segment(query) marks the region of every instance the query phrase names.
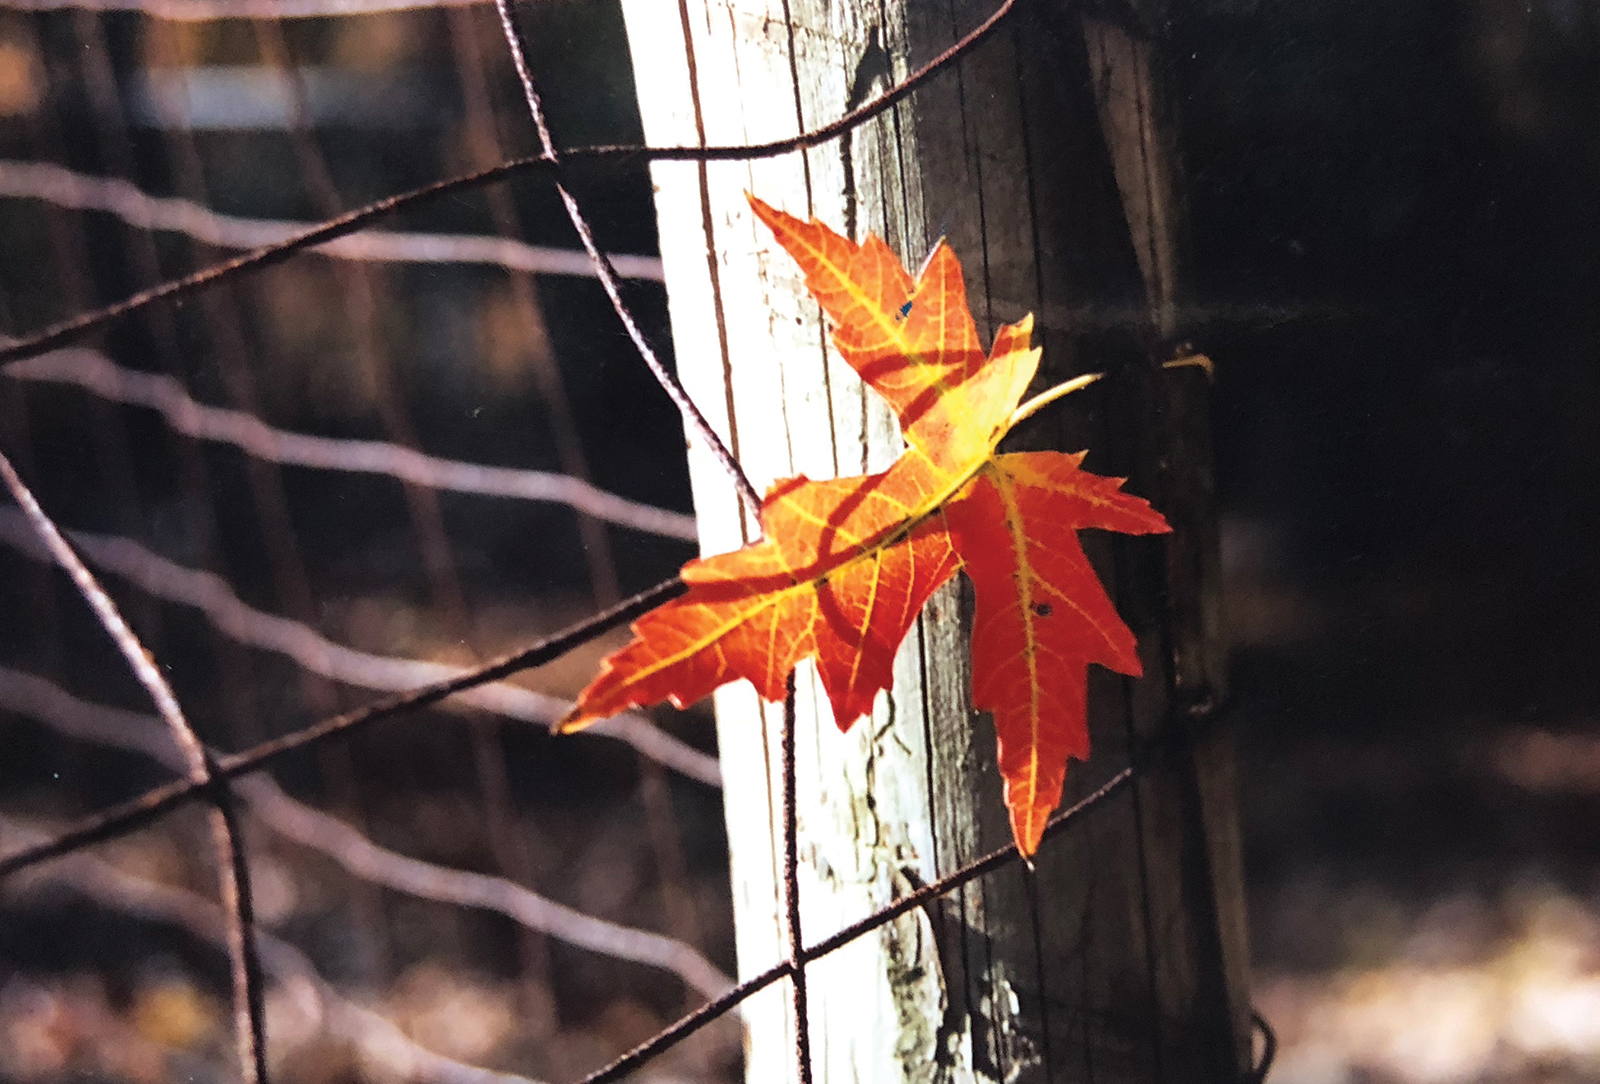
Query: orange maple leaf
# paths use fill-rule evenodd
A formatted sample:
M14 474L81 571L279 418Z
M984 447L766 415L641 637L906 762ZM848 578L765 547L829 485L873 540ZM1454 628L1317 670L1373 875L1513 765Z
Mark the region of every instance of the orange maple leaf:
M745 677L770 701L784 697L786 678L802 659L813 658L841 731L849 728L891 684L894 654L928 597L962 567L973 580L977 602L973 646L973 704L995 716L1005 800L1019 849L1031 856L1061 795L1068 757L1087 758L1086 670L1093 662L1134 677L1142 673L1133 636L1113 608L1078 542L1077 529L1095 527L1130 533L1162 533L1170 527L1144 500L1121 492L1122 480L1083 472L1083 453L998 453L997 446L1013 425L1049 401L1094 379L1081 377L1018 406L1041 356L1030 344L1032 316L1000 329L987 356L979 345L957 257L941 240L915 282L880 238L856 244L815 221L805 223L750 197L751 206L805 271L807 285L833 323L833 341L843 357L895 410L909 448L887 472L819 482L798 477L774 484L761 506L762 539L732 553L692 561L682 569L688 592L634 622L635 640L609 657L560 727L569 731L634 706L669 700L682 708L730 681Z

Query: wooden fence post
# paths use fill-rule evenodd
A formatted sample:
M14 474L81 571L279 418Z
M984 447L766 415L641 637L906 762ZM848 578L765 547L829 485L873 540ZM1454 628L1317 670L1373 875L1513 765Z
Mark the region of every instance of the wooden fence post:
M1171 126L1162 112L1152 44L1141 32L1039 0L1024 0L1005 28L910 99L844 138L804 153L745 163L658 163L652 170L680 377L760 488L781 477L846 475L885 469L903 448L893 417L833 352L796 268L748 211L743 191L857 237L877 232L914 268L941 234L961 257L981 336L1033 310L1047 381L1098 368L1114 375L1026 436L1039 446L1091 449L1090 468L1127 477L1175 523L1172 539L1085 539L1141 645L1147 676L1136 683L1101 671L1090 675L1094 760L1069 771L1068 800L1097 786L1145 748L1197 731L1088 822L1043 847L1035 874L1015 866L902 919L810 968L812 1047L819 1081L1235 1080L1250 1059L1244 928L1228 743L1218 728L1196 724L1222 696L1204 375L1198 368L1163 372L1151 344L1178 333L1179 224ZM837 732L809 669L802 669L798 710L801 889L806 940L813 941L1008 840L990 720L969 710L966 632L971 590L954 583L933 599L898 657L895 690L846 736ZM741 144L783 138L838 118L941 51L993 10L990 0L623 0L645 134L650 144ZM741 973L751 974L783 957L777 741L782 707L763 706L743 683L716 695ZM703 549L724 552L752 539L757 528L710 456L691 439L690 460ZM793 1078L787 996L775 988L746 1003L748 1079L765 1083Z

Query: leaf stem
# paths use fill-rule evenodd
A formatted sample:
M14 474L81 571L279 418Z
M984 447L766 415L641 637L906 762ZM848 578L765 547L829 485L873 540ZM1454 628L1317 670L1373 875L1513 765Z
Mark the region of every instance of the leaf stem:
M1104 373L1088 373L1054 386L1024 403L1015 410L1008 420L1006 426L1007 432L1052 402L1085 388L1102 378ZM1196 353L1170 360L1162 364L1162 369L1174 369L1188 367L1197 367L1203 369L1209 379L1214 379L1215 372L1214 363L1206 355Z
M1018 407L1011 415L1006 425L1006 432L1054 401L1087 387L1102 378L1105 374L1096 372L1082 375L1048 389Z

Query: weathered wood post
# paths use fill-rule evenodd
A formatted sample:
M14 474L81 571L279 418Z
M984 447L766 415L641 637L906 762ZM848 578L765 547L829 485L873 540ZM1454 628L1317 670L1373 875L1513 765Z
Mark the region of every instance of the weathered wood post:
M1138 682L1091 673L1094 761L1069 772L1069 802L1156 744L1172 750L1091 820L1043 847L1035 874L1013 866L811 967L811 1043L819 1081L1236 1080L1250 1058L1242 899L1226 742L1201 720L1222 695L1203 372L1161 370L1155 344L1180 332L1178 191L1151 40L1142 32L1041 0L1024 0L1005 28L926 88L848 137L805 153L746 163L657 163L653 174L679 374L759 486L799 473L819 478L885 469L903 448L892 415L835 355L795 267L746 208L743 191L856 236L877 232L914 268L942 233L963 261L981 335L1032 310L1045 356L1040 385L1096 368L1114 375L1019 438L1039 446L1092 449L1089 467L1126 476L1174 522L1171 539L1085 539L1141 645L1147 676ZM838 733L808 670L801 670L799 720L801 894L808 942L1008 841L990 720L970 712L965 624L971 591L955 583L934 598L898 657L895 690L846 736ZM623 0L645 132L651 144L739 144L781 138L829 122L942 51L992 11L992 0ZM758 971L783 957L777 747L780 714L741 684L717 694L741 973ZM724 552L752 538L755 529L714 461L689 441L703 549ZM786 995L774 989L748 1002L748 1079L765 1083L793 1078Z

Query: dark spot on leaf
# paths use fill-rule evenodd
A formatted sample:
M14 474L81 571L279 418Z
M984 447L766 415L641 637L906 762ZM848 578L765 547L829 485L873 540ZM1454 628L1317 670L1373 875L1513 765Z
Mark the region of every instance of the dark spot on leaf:
M1046 603L1038 603L1033 608L1035 613L1040 617L1050 617L1053 611L1051 606Z

